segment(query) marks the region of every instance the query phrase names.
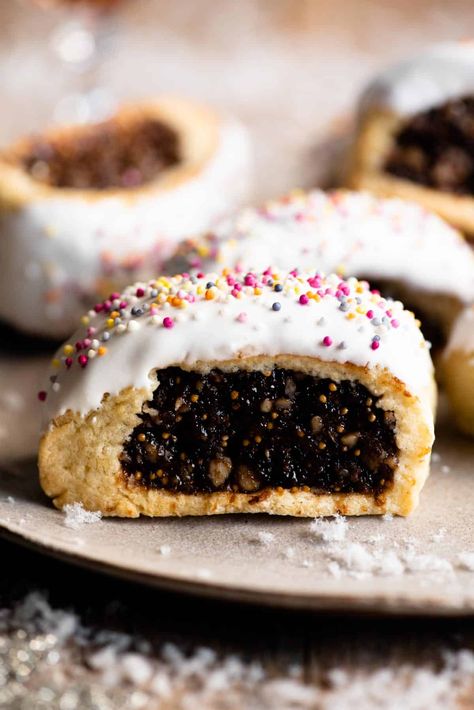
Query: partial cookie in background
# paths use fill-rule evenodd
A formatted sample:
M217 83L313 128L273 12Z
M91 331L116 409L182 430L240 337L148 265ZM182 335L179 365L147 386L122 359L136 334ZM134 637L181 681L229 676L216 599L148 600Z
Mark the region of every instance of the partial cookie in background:
M374 79L362 96L359 109L359 123L350 161L347 180L350 187L367 189L384 196L396 196L417 201L427 208L435 211L470 237L474 238L474 41L444 42L431 47L420 54L387 69Z
M459 311L474 300L474 254L461 235L438 217L415 204L396 199L380 199L369 194L344 191L323 192L317 190L309 192L298 191L255 208L245 209L224 220L211 232L184 242L166 268L170 274L192 269L214 270L226 266L261 270L270 266L283 269L318 269L324 273L335 272L364 279L415 309L421 320L425 336L438 344L443 341Z
M474 436L474 305L465 310L458 319L454 327L443 358L443 382L457 423L460 429L469 435Z
M394 514L407 515L417 504L420 491L428 474L433 431L435 388L429 348L412 313L405 310L400 302L385 299L354 277L345 281L336 275L266 271L246 274L224 269L222 275L176 276L130 287L116 299L122 304L119 317L111 319L105 303L57 354L52 363L50 380L39 398L44 399L46 432L41 441L39 461L41 485L57 506L81 502L87 509L124 517L217 514L241 512L262 512L292 516Z
M250 153L246 131L235 121L221 117L208 108L181 99L162 98L124 106L112 119L101 124L58 128L31 139L24 139L5 151L0 159L0 318L21 330L44 337L63 338L72 330L81 314L95 302L129 283L132 278L148 278L158 272L163 261L170 256L179 240L209 226L248 196L250 173Z

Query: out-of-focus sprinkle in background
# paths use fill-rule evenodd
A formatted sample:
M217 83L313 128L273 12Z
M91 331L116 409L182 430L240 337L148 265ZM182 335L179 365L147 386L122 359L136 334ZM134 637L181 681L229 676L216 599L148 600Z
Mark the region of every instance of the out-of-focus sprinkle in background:
M94 63L89 61L93 49L85 29L91 26L91 18L84 6L44 7L52 0L3 0L0 4L0 143L5 143L16 134L37 128L53 120L88 119L91 108L105 113L113 100L163 93L185 94L205 100L238 115L250 127L255 146L257 163L256 198L272 196L291 187L321 183L327 180L327 167L337 149L339 137L347 133L356 97L366 81L377 68L407 53L415 53L429 42L466 37L474 23L474 3L470 0L254 0L121 0L100 24L100 46ZM84 85L93 90L93 103L81 100Z

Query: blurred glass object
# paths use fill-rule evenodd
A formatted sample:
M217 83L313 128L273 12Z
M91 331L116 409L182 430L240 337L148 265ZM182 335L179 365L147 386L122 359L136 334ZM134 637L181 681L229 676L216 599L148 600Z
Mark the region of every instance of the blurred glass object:
M57 12L58 21L49 41L52 51L61 64L72 75L68 84L74 87L74 91L62 97L53 110L53 118L55 122L65 122L84 123L101 120L109 116L115 107L116 102L111 91L98 85L98 76L101 65L107 58L113 46L118 31L113 10L124 0L33 0L31 1L45 11Z

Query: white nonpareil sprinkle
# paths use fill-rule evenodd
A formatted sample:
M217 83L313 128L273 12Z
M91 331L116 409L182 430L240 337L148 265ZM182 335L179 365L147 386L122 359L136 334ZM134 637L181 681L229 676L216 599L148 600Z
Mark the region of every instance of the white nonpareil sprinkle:
M164 544L159 547L158 551L160 555L165 556L165 557L170 556L171 552L171 547L168 545Z
M63 511L65 515L64 520L64 525L68 528L76 530L86 524L91 524L99 522L101 520L102 514L98 511L88 511L79 503L74 503L72 504L68 504L64 506Z

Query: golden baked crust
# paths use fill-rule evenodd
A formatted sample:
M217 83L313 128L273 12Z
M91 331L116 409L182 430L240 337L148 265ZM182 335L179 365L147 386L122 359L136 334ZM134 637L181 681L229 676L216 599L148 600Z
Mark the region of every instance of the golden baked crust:
M151 393L145 389L127 388L114 397L105 394L100 407L84 416L70 411L56 418L41 441L39 456L40 482L45 492L59 509L69 503L80 502L88 509L121 517L207 515L241 512L264 512L273 514L311 517L336 514L355 515L392 513L406 516L417 505L419 494L429 472L429 460L433 437L433 411L435 399L435 385L420 398L411 395L400 381L387 372L347 363L326 362L316 358L300 356L241 357L222 362L200 362L187 369L205 372L216 366L225 371L242 370L267 370L276 367L289 368L302 372L339 381L345 379L358 381L379 398L379 406L396 414L396 439L400 454L392 488L377 497L365 494L319 494L310 492L285 490L266 490L256 493L219 492L207 494L178 494L144 487L127 479L122 472L119 457L124 442L139 422L138 414Z
M462 196L429 188L388 174L383 169L383 164L393 145L394 136L402 125L402 118L392 111L374 108L367 111L361 119L350 157L346 180L346 186L356 189L365 189L383 197L397 197L417 202L429 210L437 213L447 221L467 235L474 238L474 199L469 196Z
M35 200L55 199L60 195L62 199L97 201L120 195L121 200L126 200L131 203L148 194L158 194L162 191L173 189L202 172L217 149L219 141L219 121L217 116L206 107L175 97L163 97L122 106L114 115L111 120L122 125L132 124L144 119L156 119L175 131L179 137L181 157L178 164L167 168L156 178L139 187L122 189L113 188L108 190L63 188L49 185L37 181L27 173L15 159L29 150L30 138L22 139L5 151L0 157L0 210L16 210ZM85 129L80 125L70 125L52 129L43 133L44 139L53 139L66 142L72 140Z
M471 436L474 436L474 351L456 350L449 351L442 362L443 384L450 402L456 422L461 431Z

